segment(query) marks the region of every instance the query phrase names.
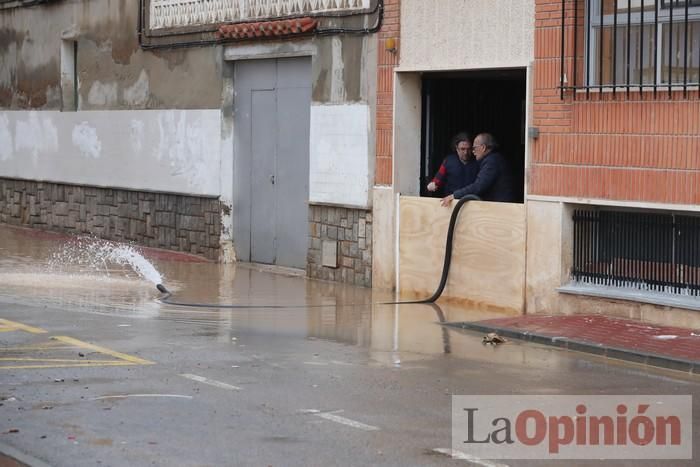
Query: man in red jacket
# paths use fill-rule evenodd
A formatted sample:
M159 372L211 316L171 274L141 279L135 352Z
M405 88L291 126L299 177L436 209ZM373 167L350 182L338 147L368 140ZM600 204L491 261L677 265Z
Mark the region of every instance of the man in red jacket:
M434 192L442 188L444 194L452 194L456 190L470 184L475 180L478 169L478 164L472 154L471 136L467 133L463 132L456 135L453 139L453 146L455 153L448 155L443 161L438 171L433 179L427 186L427 191Z

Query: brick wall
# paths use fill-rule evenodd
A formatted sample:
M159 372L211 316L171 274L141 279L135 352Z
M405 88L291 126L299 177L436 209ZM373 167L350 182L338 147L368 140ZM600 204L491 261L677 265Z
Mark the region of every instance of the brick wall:
M376 121L376 167L375 184L380 185L392 185L392 180L393 98L394 69L399 64L400 8L400 0L384 0L384 17L383 24L378 37L378 69L377 92ZM386 50L386 43L387 39L395 40L396 54Z
M366 210L318 205L311 205L309 210L310 242L307 267L307 275L312 278L341 282L370 287L372 283L372 214ZM336 254L323 251L325 242ZM324 260L335 264L330 266L324 264Z
M530 194L678 204L700 204L700 100L696 91L689 92L686 98L682 92L658 92L655 97L653 91L604 93L592 92L588 98L585 93L577 93L575 101L573 92L567 91L564 100L560 99L561 0L536 0L533 126L540 128L540 137L533 141L528 173ZM573 41L574 1L567 0L565 71L568 77L573 77L573 60L577 60L577 83L583 82L583 11L578 12L578 56L574 58Z
M221 227L220 214L221 205L218 199L190 196L70 185L0 178L0 223L75 234L90 234L109 240L137 243L141 245L197 254L213 260L218 260Z

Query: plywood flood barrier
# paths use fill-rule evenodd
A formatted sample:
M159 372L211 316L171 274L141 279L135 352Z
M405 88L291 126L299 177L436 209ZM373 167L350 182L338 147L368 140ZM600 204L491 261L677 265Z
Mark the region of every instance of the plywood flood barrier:
M454 235L451 269L446 287L440 300L463 301L474 305L498 308L522 313L524 304L525 270L525 206L520 204L471 201L461 208ZM399 291L402 297L429 297L439 285L444 259L446 237L450 218L455 202L449 208L441 207L439 199L402 196L399 201Z

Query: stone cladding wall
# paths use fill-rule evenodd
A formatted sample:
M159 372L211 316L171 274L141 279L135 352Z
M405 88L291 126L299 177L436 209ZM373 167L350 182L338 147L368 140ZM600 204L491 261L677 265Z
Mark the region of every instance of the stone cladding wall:
M221 217L221 205L218 199L193 196L106 188L69 185L47 182L40 182L0 178L0 223L74 234L90 234L109 240L126 242L200 255L212 260L218 260L220 247Z
M370 210L320 205L310 205L309 211L310 241L307 268L307 275L312 278L327 280L371 287L372 276L372 214ZM324 253L324 242L327 248ZM335 251L335 258L331 252Z

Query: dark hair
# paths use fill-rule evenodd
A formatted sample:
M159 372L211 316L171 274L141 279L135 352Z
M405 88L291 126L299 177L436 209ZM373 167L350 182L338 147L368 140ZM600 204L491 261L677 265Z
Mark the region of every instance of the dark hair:
M480 133L480 134L476 136L481 139L481 144L484 144L487 148L491 150L499 148L499 144L492 134L488 133Z
M461 142L464 141L468 141L471 146L472 140L472 139L471 135L467 132L462 131L464 132L460 132L453 137L451 149L456 149L457 145Z

